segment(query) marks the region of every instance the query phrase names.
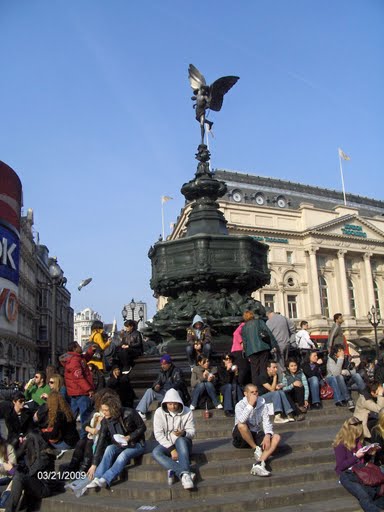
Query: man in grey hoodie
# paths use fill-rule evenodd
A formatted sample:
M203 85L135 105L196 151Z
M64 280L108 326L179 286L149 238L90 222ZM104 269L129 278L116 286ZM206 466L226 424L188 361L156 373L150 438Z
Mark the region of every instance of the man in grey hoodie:
M152 453L153 458L168 471L168 481L169 485L173 484L175 475L180 479L184 489L193 489L194 486L193 479L195 475L190 471L190 457L192 449L192 440L195 434L195 425L192 411L184 405L179 393L174 389L169 389L165 395L161 407L156 410L154 417L153 430L154 436L159 445L155 447Z

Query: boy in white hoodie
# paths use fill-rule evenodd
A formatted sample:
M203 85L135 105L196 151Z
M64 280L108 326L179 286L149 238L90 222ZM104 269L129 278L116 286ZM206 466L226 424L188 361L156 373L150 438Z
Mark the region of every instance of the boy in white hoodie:
M169 389L165 395L161 407L156 410L154 417L154 424L153 429L155 438L159 445L155 447L152 453L153 458L168 471L168 483L173 484L175 475L181 480L184 489L192 489L194 486L193 479L194 475L190 472L190 457L192 449L192 439L195 434L195 425L192 411L184 405L179 393L174 389Z

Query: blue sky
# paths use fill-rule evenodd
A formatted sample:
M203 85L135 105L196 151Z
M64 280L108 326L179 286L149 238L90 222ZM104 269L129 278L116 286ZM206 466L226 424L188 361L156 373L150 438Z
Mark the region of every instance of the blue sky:
M383 199L381 186L384 130L384 2L380 0L245 0L239 1L213 0L199 4L177 0L131 2L127 0L0 0L0 158L17 171L23 183L25 208L34 208L36 231L64 269L76 312L89 305L98 311L105 321L120 320L122 306L133 298L148 301L151 315L156 307L149 285L150 262L146 254L161 232L161 195L170 195L175 199L165 204L166 229L176 218L185 201L180 192L181 185L193 177L196 167L195 152L199 139L199 126L195 120L187 74L189 62L198 67L210 82L229 73L240 76L240 80L226 96L223 111L213 115L215 139L211 140L212 166L341 190L337 149L339 145L352 159L344 165L346 191ZM80 292L76 291L79 280L92 275L94 281Z

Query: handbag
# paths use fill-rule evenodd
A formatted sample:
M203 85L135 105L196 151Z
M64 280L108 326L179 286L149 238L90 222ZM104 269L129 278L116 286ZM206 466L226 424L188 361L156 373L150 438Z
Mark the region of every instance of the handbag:
M380 486L380 490L377 494L382 497L384 493L384 475L381 471L379 467L373 463L369 462L363 466L359 464L352 467L352 472L355 473L363 485L373 487Z
M320 398L323 400L333 399L334 393L333 389L326 380L323 380L320 389Z

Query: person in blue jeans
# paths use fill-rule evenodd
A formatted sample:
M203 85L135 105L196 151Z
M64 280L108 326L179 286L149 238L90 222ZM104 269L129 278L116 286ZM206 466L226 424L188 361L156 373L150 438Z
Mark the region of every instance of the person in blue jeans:
M384 503L384 498L378 496L379 487L369 486L362 484L358 477L352 470L353 467L362 465L366 462L365 457L374 456L377 450L373 448L367 452L362 450L364 437L363 426L362 421L358 418L353 416L345 421L336 436L333 445L336 462L335 470L343 487L358 500L361 509L365 512L378 512L383 509Z
M88 489L109 487L113 481L124 469L127 464L133 459L140 457L145 452L145 435L146 427L144 422L136 410L129 408L122 408L120 400L118 396L106 394L102 400L101 409L101 413L105 416L101 422L99 437L92 463L87 475L91 481L87 486Z
M217 370L216 368L210 368L210 362L208 358L203 355L199 355L197 359L197 366L194 367L191 374L192 398L190 408L193 412L197 407L200 399L203 395L208 395L216 409L223 409L223 405L219 401L217 395L215 386L216 382Z
M243 392L238 382L239 368L234 362L234 356L229 353L225 353L223 360L223 364L219 369L220 390L223 396L224 407L225 415L228 417L234 417L235 415L234 409L236 404L244 397Z
M357 374L355 370L346 368L346 362L348 362L345 357L344 348L342 345L336 345L332 347L330 355L327 361L327 373L326 380L333 389L334 391L335 406L348 406L349 410L353 410L355 406L347 386L346 379L352 379L361 393L365 388L365 384L359 374Z
M156 411L154 417L153 430L155 439L159 444L154 449L152 453L153 458L168 471L168 485L173 484L175 477L180 479L184 489L194 489L194 484L193 480L195 475L191 472L190 459L192 448L192 440L195 435L195 424L192 411L184 405L179 393L174 389L170 389L165 395L161 405Z
M316 350L310 350L306 357L306 359L302 366L302 369L307 379L310 391L310 395L311 409L322 409L320 394L320 383L323 378L320 369L320 367L323 361L319 359L318 354Z

